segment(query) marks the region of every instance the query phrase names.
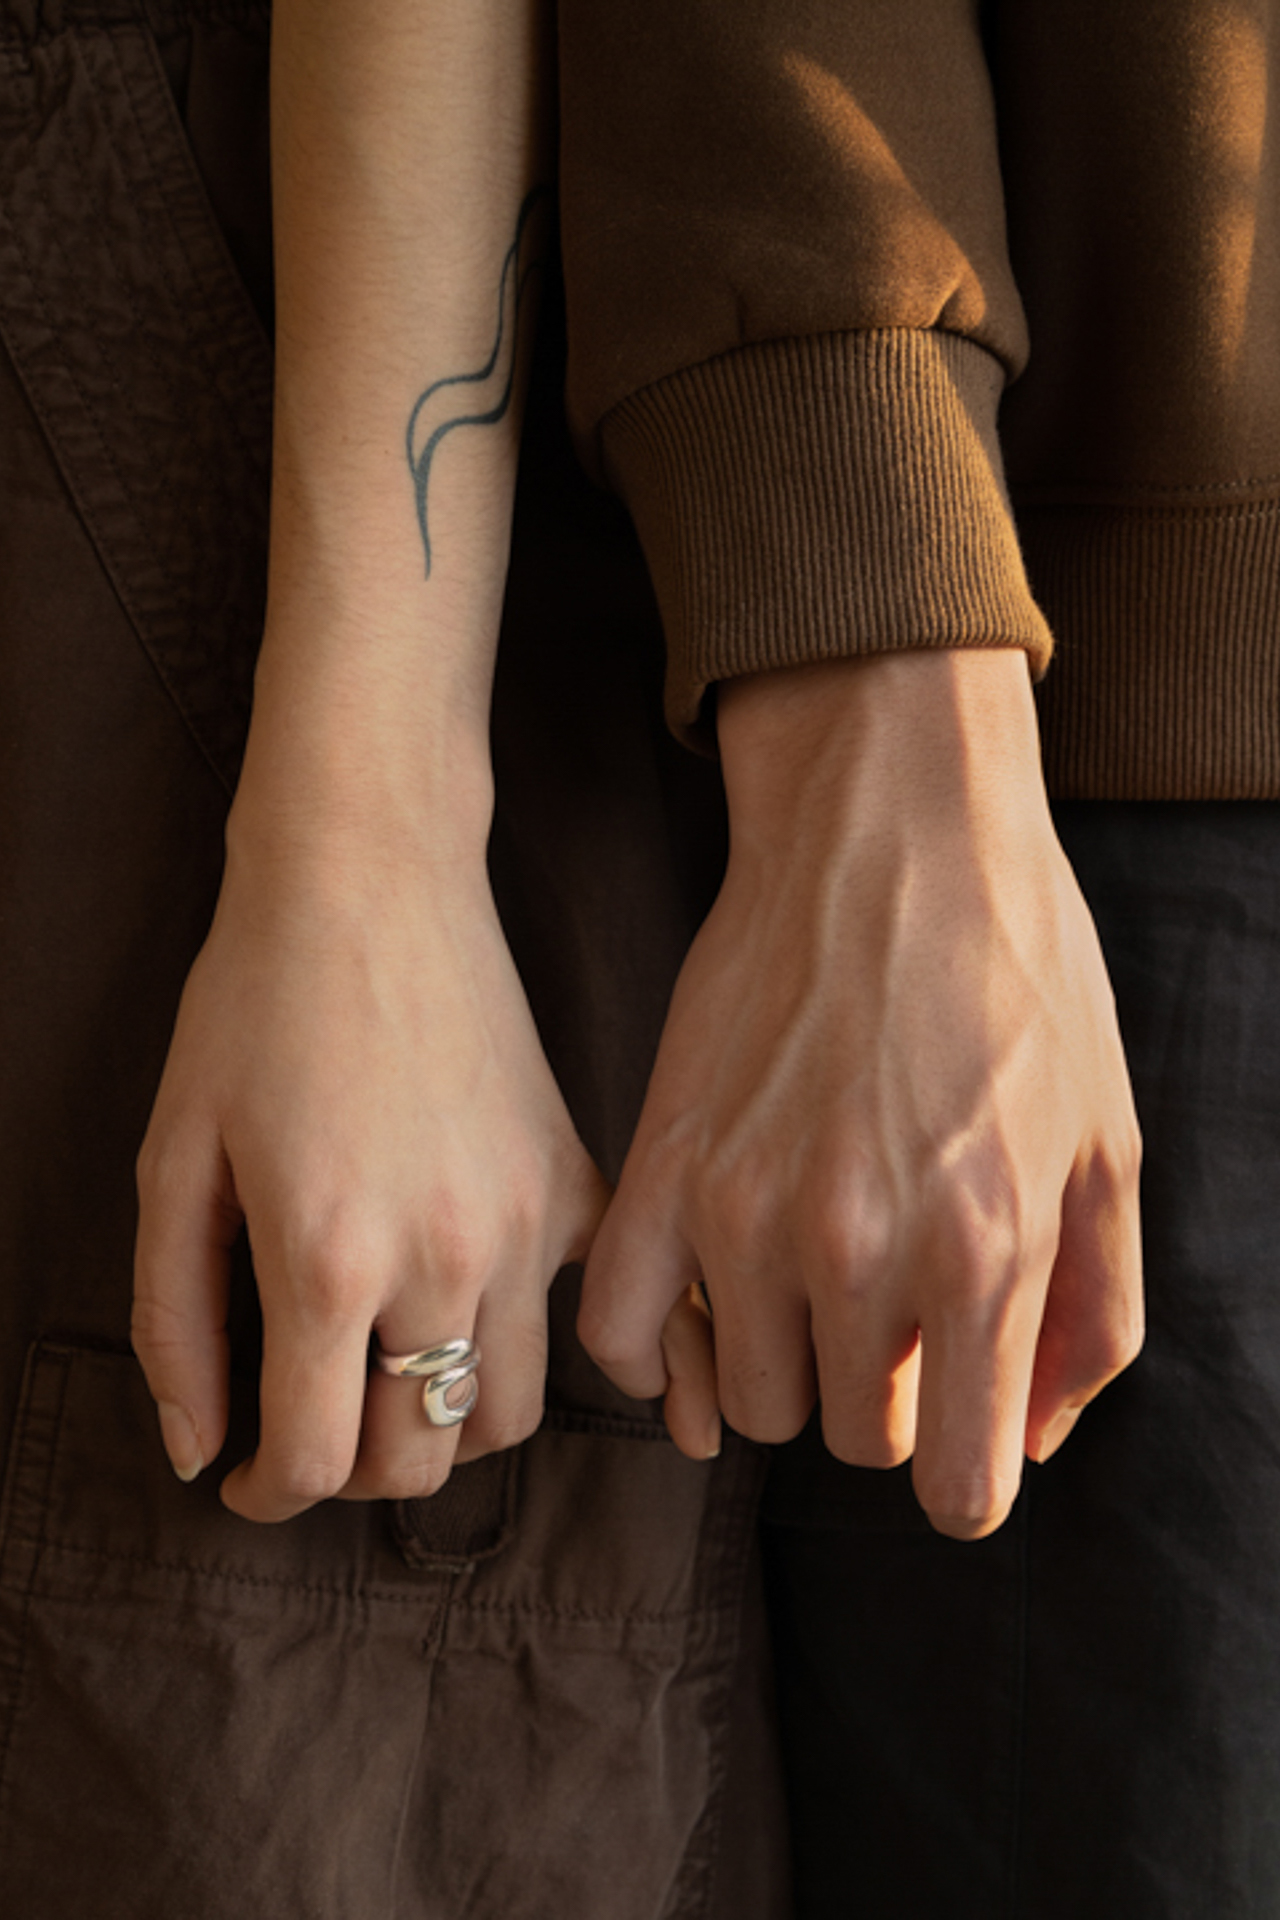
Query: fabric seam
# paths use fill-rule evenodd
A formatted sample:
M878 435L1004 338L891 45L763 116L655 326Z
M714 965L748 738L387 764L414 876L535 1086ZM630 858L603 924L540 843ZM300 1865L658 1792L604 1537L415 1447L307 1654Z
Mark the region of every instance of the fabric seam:
M147 531L135 494L116 460L98 412L61 345L59 329L55 326L28 247L17 225L9 219L4 223L25 271L31 293L49 333L53 352L87 419L107 467L111 470L131 516L134 538L155 567L174 602L180 601L176 583ZM139 613L132 594L117 565L105 558L111 544L101 542L93 530L98 521L90 502L84 499L79 484L68 481L68 488L114 590L143 651L171 701L224 788L228 785L211 758L166 667L142 636L146 623ZM43 403L24 378L23 387L53 449L59 472L67 478L63 461L56 455L60 439ZM47 218L53 216L42 181L36 195ZM109 368L112 363L95 332L95 340ZM21 355L11 353L15 369L22 369ZM82 168L79 154L72 148L78 168Z
M68 1359L60 1361L61 1375L56 1412L46 1463L40 1504L41 1526L34 1542L8 1528L10 1500L21 1472L31 1419L38 1370L46 1350L37 1342L29 1351L27 1376L24 1382L21 1417L15 1424L12 1458L12 1479L6 1486L3 1519L6 1524L0 1531L0 1564L7 1555L8 1544L24 1542L33 1548L26 1583L0 1583L5 1589L21 1595L18 1658L11 1709L8 1713L0 1753L0 1836L8 1822L9 1768L27 1671L29 1639L28 1628L38 1573L47 1544L47 1520L50 1509L50 1493L55 1470L70 1366Z
M633 389L612 405L600 417L594 435L602 446L607 424L630 405L688 376L732 362L753 357L762 349L809 346L814 343L871 340L883 342L927 338L960 345L986 357L1002 370L1004 388L1011 383L1000 357L979 342L951 329L922 327L872 328L825 329L812 332L773 335L739 343L672 369Z
M248 1574L195 1562L159 1560L138 1552L118 1552L40 1538L35 1544L44 1555L63 1555L140 1568L145 1571L190 1576L206 1581L266 1590L281 1589L297 1593L360 1601L369 1600L409 1605L421 1603L422 1588L402 1592L393 1588L333 1585ZM486 1601L460 1599L457 1606L468 1613L556 1619L579 1623L660 1625L713 1617L733 1608L734 1600L710 1601L687 1609L618 1611L554 1606L516 1601ZM438 1563L426 1571L451 1578L471 1567L471 1561ZM0 1591L25 1592L21 1584L0 1580ZM80 1597L50 1595L51 1599Z
M120 31L104 34L118 78L120 90L146 160L147 171L159 204L163 207L171 232L179 247L193 286L199 288L203 314L211 322L217 318L208 295L204 274L198 271L183 224L174 209L163 179L159 174L119 50ZM167 256L162 248L158 256L165 287L175 311L180 315L189 352L202 368L206 392L220 405L234 438L250 466L260 465L255 447L244 432L238 410L226 401L208 350L207 333L192 328L187 301L180 299L170 274ZM143 28L139 33L155 85L163 91L164 107L171 107L172 97L160 62L153 33ZM220 243L221 233L211 208L206 217ZM175 130L183 147L187 146L180 125ZM239 284L233 262L224 263Z
M35 1544L43 1555L65 1555L139 1568L151 1572L189 1576L213 1583L230 1583L237 1586L267 1590L284 1590L296 1593L357 1601L372 1600L406 1605L421 1604L423 1589L431 1584L425 1579L419 1588L404 1591L376 1586L341 1585L292 1580L275 1576L258 1576L194 1562L159 1560L138 1552L118 1552L42 1538ZM0 1580L0 1591L22 1591L21 1586ZM51 1599L77 1599L81 1596L49 1595ZM431 1572L445 1572L446 1568L431 1568Z

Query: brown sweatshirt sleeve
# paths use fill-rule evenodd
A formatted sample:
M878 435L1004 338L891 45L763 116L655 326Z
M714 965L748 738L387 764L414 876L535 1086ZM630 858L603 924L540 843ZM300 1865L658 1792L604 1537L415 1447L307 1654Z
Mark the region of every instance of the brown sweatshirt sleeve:
M704 689L721 678L774 666L898 647L1024 646L1042 671L1051 641L1024 579L994 425L1002 390L1026 357L1023 314L1008 263L991 88L973 0L586 0L561 0L562 218L570 345L568 407L583 459L626 500L646 552L668 637L668 713L679 731L695 730Z

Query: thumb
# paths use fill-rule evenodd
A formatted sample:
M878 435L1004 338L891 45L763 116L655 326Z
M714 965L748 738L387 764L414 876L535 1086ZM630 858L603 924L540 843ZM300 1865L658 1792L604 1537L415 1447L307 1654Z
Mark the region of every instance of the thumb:
M132 1325L133 1345L159 1409L162 1439L178 1477L190 1481L218 1454L225 1440L228 1414L228 1349L226 1327L230 1249L243 1223L231 1171L217 1133L184 1136L159 1132L154 1117L138 1161L139 1212Z

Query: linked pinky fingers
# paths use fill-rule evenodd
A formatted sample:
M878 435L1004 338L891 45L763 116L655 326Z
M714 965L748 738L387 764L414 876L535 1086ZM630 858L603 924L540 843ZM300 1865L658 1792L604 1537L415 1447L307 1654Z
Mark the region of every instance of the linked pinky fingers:
M591 1357L613 1383L634 1398L654 1398L666 1393L669 1375L662 1351L662 1332L670 1310L700 1273L691 1248L672 1230L660 1236L651 1230L642 1234L621 1209L616 1197L605 1217L586 1264L578 1322L578 1334Z
M662 1350L669 1379L664 1408L667 1427L676 1446L692 1460L715 1458L721 1450L722 1428L718 1401L713 1328L700 1286L690 1285L670 1311L662 1333Z

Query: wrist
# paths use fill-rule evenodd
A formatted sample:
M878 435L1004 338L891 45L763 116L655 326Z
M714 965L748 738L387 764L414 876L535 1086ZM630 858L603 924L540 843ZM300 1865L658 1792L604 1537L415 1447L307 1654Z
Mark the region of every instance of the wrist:
M367 876L371 883L405 867L438 875L469 870L483 874L494 799L486 706L446 698L436 689L409 682L381 657L363 669L328 673L321 662L311 675L260 672L243 769L227 825L228 856L239 864L304 873Z
M737 841L784 850L802 815L872 833L880 822L900 823L927 815L956 825L1009 812L1047 816L1034 703L1025 655L1018 649L922 649L865 656L761 673L722 684L718 694L717 727L731 823Z

